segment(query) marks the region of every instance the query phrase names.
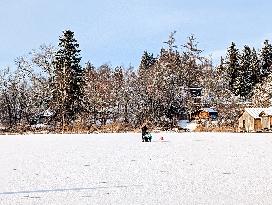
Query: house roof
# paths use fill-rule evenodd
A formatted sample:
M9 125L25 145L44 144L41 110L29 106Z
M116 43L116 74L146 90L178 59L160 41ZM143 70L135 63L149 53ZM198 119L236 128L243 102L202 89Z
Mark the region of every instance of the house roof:
M195 113L204 112L213 113L217 113L217 111L212 108L202 108L197 110L196 110L191 113Z
M246 112L254 118L260 118L260 116L259 116L261 112L263 112L267 114L268 115L272 115L272 107L268 107L270 108L245 108L245 112Z
M202 108L201 110L205 112L213 113L217 113L217 111L211 108Z
M272 107L268 108L262 112L264 112L264 114L268 115L272 115Z

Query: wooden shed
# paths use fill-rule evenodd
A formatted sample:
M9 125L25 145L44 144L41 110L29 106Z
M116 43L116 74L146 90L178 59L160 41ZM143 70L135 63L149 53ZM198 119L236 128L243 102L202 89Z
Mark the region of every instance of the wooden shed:
M272 129L272 107L268 108L245 108L244 112L242 114L239 118L239 131L252 132L258 132L270 130Z
M217 111L212 108L204 108L200 109L192 113L192 117L191 115L192 120L209 120L213 121L217 119L218 114Z

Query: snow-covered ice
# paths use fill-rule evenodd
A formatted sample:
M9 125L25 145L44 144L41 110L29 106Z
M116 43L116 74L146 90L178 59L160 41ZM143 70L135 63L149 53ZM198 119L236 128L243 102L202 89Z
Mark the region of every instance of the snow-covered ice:
M90 204L122 204L126 205L137 204L172 204L256 204L271 204L272 200L272 134L232 133L159 133L153 134L153 143L141 143L141 133L126 133L121 134L60 135L42 135L0 136L0 204L6 205L29 204L71 205ZM164 136L164 141L159 140L160 136Z
M193 131L197 128L198 124L197 123L193 121L189 122L189 120L180 120L178 123L178 124L181 128L185 128L189 130L189 131Z

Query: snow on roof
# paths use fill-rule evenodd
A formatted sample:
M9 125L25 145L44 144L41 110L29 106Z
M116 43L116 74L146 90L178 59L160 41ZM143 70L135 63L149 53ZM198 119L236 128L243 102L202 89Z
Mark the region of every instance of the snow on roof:
M49 110L45 110L47 111L44 111L43 116L48 117L52 116L53 114L54 113Z
M211 108L204 108L200 110L211 113L217 113L217 111Z
M245 112L246 112L254 118L260 118L259 116L261 112L264 112L268 115L272 115L272 107L268 107L270 108L245 108Z
M272 107L268 108L267 107L265 111L264 109L264 113L268 115L272 115Z

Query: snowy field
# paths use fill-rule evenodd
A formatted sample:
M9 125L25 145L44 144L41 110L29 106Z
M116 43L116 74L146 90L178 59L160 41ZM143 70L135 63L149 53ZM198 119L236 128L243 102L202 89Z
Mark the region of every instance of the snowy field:
M58 205L114 204L118 205L145 204L149 205L154 204L172 205L179 204L272 204L272 134L196 133L155 133L152 143L141 143L141 133L121 134L64 135L33 135L11 136L0 136L0 204L7 205L41 204ZM164 135L164 142L158 139Z

